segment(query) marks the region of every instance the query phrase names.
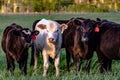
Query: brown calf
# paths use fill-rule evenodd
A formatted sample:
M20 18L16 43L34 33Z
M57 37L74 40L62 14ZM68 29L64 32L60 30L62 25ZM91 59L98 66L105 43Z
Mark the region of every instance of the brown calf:
M9 26L4 30L3 34L2 41L1 45L2 43L2 48L5 53L6 53L7 65L7 69L11 71L13 74L13 72L15 68L14 60L15 60L19 63L19 67L20 69L24 74L25 76L27 73L27 69L26 71L27 66L28 50L28 49L31 45L31 37L32 35L36 35L40 32L36 31L31 32L28 28L23 28L20 26L16 24L13 24Z

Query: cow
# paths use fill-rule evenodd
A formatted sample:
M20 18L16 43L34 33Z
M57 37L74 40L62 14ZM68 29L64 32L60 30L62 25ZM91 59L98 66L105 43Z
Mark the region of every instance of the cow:
M99 68L101 73L103 73L107 71L112 71L111 67L112 61L113 60L120 60L120 24L110 21L106 20L102 20L98 18L97 19L99 30L100 30L98 34L99 34L97 38L98 38L97 41L98 45L97 43L97 51L98 59L100 66Z
M87 59L86 68L86 70L89 74L90 69L90 65L91 59L93 55L93 53L95 46L93 43L94 43L94 33L95 35L94 29L96 26L96 21L90 20L91 19L79 18L73 18L66 24L68 27L63 33L63 43L65 47L66 51L67 65L67 69L69 72L69 67L70 57L72 53L72 56L75 67L76 72L78 72L80 69L81 64L82 60L83 59Z
M76 64L76 68L78 72L79 70L79 66L77 66L82 64L80 63L79 65L79 57L81 62L82 62L82 59L86 59L87 61L86 66L86 70L89 74L90 70L90 66L91 60L93 56L93 51L94 53L96 46L95 41L94 37L95 39L96 34L95 29L97 24L96 21L88 19L87 19L82 22L79 21L79 19L75 21L76 23L79 27L78 26L75 32L74 42L74 46L73 53L74 57L75 61L74 59L74 64ZM82 26L79 26L80 25Z
M13 75L13 72L15 68L15 66L14 61L16 60L19 65L20 70L22 71L25 76L27 73L27 63L28 53L28 49L31 45L31 37L34 36L35 36L40 32L36 31L32 31L27 28L23 28L19 25L18 25L15 23L12 24L6 27L3 33L1 44L2 48L6 55L7 63L7 70L9 70Z
M61 25L55 21L52 20L42 19L39 21L32 25L35 25L34 29L40 31L39 35L36 36L36 40L33 41L33 46L34 44L32 51L34 55L34 70L37 66L38 60L38 56L40 52L42 53L43 61L44 64L43 65L44 73L43 71L43 76L46 77L47 75L47 71L49 67L49 58L50 58L54 59L54 63L56 70L56 76L59 76L59 72L60 56L61 51L62 39L62 33L64 30L65 29L68 27L64 25L65 24Z
M34 49L33 51L34 47L35 46L32 46L31 57L31 59L30 66L34 66L34 51L33 53ZM59 23L60 24L65 24L70 20L53 20ZM35 20L33 23L32 28L34 31L35 29L36 24L42 19L37 19L39 20ZM53 63L53 59L49 58L49 60L52 64ZM62 48L65 48L63 44L62 43ZM38 55L39 57L39 54Z

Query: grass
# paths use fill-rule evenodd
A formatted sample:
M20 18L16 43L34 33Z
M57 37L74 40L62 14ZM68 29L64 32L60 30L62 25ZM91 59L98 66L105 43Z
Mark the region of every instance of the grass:
M94 56L92 60L91 69L90 75L86 73L84 68L85 64L85 62L83 63L81 71L80 71L77 76L75 73L73 64L71 65L70 72L67 72L66 67L65 51L63 48L61 56L60 71L60 77L55 77L55 72L54 65L50 64L50 66L48 72L48 76L49 77L45 78L42 77L43 69L41 55L39 61L39 65L37 69L35 70L33 70L33 68L29 66L30 62L30 50L29 53L28 64L27 70L28 74L27 76L23 76L20 71L18 67L18 65L15 61L16 67L16 68L14 72L14 75L11 75L6 69L6 59L5 55L0 46L0 80L120 80L120 75L119 77L120 71L120 61L115 61L114 59L112 66L112 72L109 72L105 74L100 74L99 71L98 66L99 66L97 62L97 57L95 53ZM28 28L32 29L32 23L37 19L41 19L43 18L55 20L53 19L69 19L73 17L81 17L93 19L95 20L98 17L103 19L107 19L112 21L120 23L120 13L80 13L78 14L61 14L43 15L44 14L38 15L0 15L0 41L1 43L1 39L3 31L6 27L12 23L16 23L24 27L30 27Z

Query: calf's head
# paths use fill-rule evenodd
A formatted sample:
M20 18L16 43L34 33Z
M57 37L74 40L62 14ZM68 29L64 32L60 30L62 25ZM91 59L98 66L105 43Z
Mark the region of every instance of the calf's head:
M21 44L21 46L22 44L24 48L27 48L31 46L31 37L34 36L38 35L39 33L40 32L35 30L33 31L32 31L27 28L23 28L23 29L18 30L20 29L16 30L14 30L13 33L14 35L15 33L16 37L19 37L21 41L20 40Z

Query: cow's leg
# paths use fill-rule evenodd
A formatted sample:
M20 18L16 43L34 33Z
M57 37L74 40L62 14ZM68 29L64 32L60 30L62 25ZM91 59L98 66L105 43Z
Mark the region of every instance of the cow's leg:
M15 70L14 59L7 53L6 52L7 64L7 70L11 70L10 71L13 75L14 68Z
M80 70L80 62L79 55L75 54L74 55L74 62L76 73ZM81 60L82 62L82 59Z
M93 51L95 50L91 49L90 49L87 56L85 57L87 57L86 68L86 72L89 73L90 72L90 68L91 60L93 56Z
M111 70L111 68L112 60L108 59L101 51L100 48L97 48L97 54L100 67L99 66L100 72L100 73L104 73L106 71Z
M38 68L37 67L38 61L39 53L38 50L37 52L35 48L34 57L34 69Z
M111 68L112 60L108 59L109 58L104 58L104 67L105 71L111 71Z
M86 72L89 73L90 72L90 68L91 60L92 59L87 60L86 65Z
M105 64L105 58L106 58L103 54L99 49L98 47L97 50L97 54L98 58L99 66L100 73L104 73L106 71Z
M104 64L103 66L104 60L105 59L101 58L103 56L98 55L98 57L99 67L100 73L103 73L104 71L104 66L103 68ZM96 53L98 54L98 52Z
M34 69L36 69L38 64L38 59L39 53L35 53L34 58Z
M78 71L80 71L82 63L82 59L79 59L79 67Z
M46 52L47 51L42 50L44 51L42 52L44 64L43 65L44 72L43 73L43 77L46 77L47 71L49 67L49 57Z
M20 59L19 63L19 67L20 69L24 74L25 76L27 73L27 62L28 54L26 55L22 55L24 56Z
M67 71L71 71L69 69L70 65L70 63L69 65L70 61L71 55L67 49L66 50L66 59L67 67Z
M55 59L55 63L54 63L56 70L56 76L59 76L59 70L60 58L60 52L56 57Z
M109 70L110 72L111 70L111 65L112 61L107 58L103 55L102 58L98 57L98 60L100 65L99 70L100 68L100 73L103 73Z
M100 73L104 73L105 69L104 66L105 68L104 63L104 59L100 59L102 60L99 60L99 64L100 68L99 66L100 72Z
M32 44L31 51L31 59L30 66L34 66L34 60L35 62L34 57L34 46Z
M112 71L112 60L109 60L108 65L108 70L111 71Z
M20 69L24 74L25 76L27 73L27 61L20 61L19 63L19 67Z
M33 66L34 64L34 69L38 68L37 67L38 61L39 52L37 51L35 46L34 45L33 43L31 50L31 61L30 66Z

